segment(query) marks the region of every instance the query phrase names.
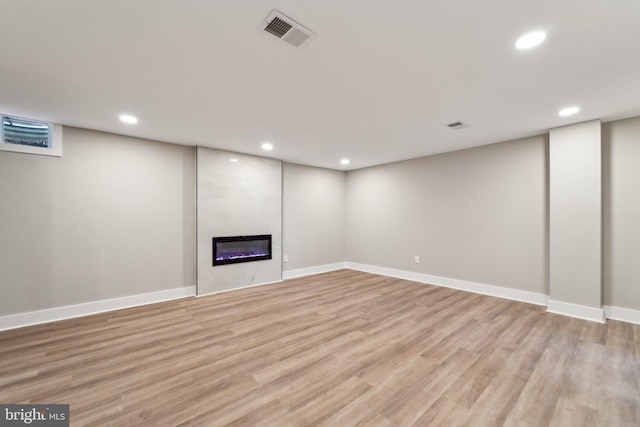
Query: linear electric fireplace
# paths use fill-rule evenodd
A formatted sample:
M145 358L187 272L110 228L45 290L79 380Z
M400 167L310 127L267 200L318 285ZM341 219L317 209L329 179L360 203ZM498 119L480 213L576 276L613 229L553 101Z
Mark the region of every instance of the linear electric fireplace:
M272 259L272 252L271 254L272 244L271 235L254 235L250 236L213 237L213 266L262 260Z

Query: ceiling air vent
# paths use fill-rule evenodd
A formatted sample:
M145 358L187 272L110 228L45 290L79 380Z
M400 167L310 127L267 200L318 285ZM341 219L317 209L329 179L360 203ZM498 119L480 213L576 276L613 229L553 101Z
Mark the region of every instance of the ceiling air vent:
M454 129L458 129L462 128L467 127L467 125L460 121L455 121L457 122L454 122L447 124L447 127Z
M317 35L305 27L286 16L277 10L273 10L261 24L258 29L276 37L282 41L295 48L301 48L317 37Z

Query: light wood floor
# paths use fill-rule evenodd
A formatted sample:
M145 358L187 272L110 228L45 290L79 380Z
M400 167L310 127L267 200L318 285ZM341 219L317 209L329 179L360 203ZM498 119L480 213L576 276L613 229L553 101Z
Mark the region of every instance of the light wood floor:
M130 426L218 425L429 426L469 425L562 426L640 426L640 326L613 321L603 325L546 313L542 307L347 270L200 298L190 298L0 333L0 403L70 403L72 426L97 425Z

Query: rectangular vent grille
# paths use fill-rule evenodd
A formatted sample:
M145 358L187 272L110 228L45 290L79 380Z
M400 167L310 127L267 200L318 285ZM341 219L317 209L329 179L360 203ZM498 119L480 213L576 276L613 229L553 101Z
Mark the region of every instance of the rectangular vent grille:
M460 121L455 121L457 122L454 122L447 124L447 127L454 129L458 129L467 127L467 125Z
M274 9L261 24L258 28L258 30L263 31L272 35L291 46L295 48L301 48L317 37L317 35L305 27Z
M310 37L310 35L294 27L283 39L296 47L298 47L308 40Z
M291 25L276 16L267 26L264 30L280 38L281 38L293 27Z

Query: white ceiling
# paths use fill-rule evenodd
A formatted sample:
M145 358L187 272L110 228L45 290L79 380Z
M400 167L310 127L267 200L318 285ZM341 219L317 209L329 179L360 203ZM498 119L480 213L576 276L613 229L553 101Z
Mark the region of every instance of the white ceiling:
M193 0L0 0L0 112L69 125L188 145L198 145L278 158L285 161L337 169L353 169L545 133L550 128L597 118L605 121L640 115L640 0L503 0L391 1ZM256 27L275 8L319 34L317 40L296 51ZM513 47L520 34L539 29L547 31L546 42L526 52ZM557 110L574 104L583 108L577 116L559 118ZM136 114L140 122L133 127L117 121L120 113ZM468 127L452 131L445 124L461 119ZM273 142L275 149L266 155L259 147L263 141ZM342 156L352 159L349 167L339 165Z

